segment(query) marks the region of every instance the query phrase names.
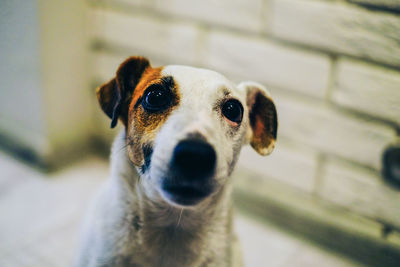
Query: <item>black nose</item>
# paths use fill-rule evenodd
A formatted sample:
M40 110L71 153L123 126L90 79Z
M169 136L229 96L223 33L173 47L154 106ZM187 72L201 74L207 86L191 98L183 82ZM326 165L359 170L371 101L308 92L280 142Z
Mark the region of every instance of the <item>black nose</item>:
M175 174L184 179L189 180L196 180L203 179L209 177L213 174L215 168L216 162L216 154L212 146L204 141L200 140L185 140L178 143L174 150L171 165Z

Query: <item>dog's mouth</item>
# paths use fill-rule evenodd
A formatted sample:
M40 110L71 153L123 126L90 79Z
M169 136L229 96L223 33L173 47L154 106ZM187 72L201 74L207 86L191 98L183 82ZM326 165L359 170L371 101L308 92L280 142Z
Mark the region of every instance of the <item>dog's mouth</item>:
M189 206L198 204L199 202L211 194L212 190L211 186L201 187L194 186L188 185L182 185L170 184L165 181L162 185L163 194L166 198L174 203L185 206Z

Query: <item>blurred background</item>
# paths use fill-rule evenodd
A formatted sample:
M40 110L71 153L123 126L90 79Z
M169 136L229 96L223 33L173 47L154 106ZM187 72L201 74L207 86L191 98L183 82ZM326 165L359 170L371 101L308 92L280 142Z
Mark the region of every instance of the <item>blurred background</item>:
M182 64L214 69L236 82L247 80L257 81L269 88L276 103L279 117L278 142L275 150L270 157L260 157L248 147L243 149L235 176L236 189L234 194L237 211L236 227L243 245L246 266L400 266L400 159L398 155L400 120L400 0L97 0L86 1L14 0L0 0L0 9L0 266L70 266L76 247L79 223L90 198L108 174L108 154L110 143L118 130L109 128L110 122L98 106L94 91L97 86L113 77L118 65L129 55L147 56L153 65ZM383 156L390 150L393 156L383 163Z

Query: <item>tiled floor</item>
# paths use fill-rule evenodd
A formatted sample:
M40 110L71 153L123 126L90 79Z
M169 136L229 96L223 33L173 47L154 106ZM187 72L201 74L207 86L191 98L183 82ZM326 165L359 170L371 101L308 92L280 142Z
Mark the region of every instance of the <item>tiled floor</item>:
M80 221L89 200L102 181L107 178L108 170L107 162L94 158L85 159L80 163L50 175L43 174L11 158L4 153L0 153L0 227L0 267L32 266L45 267L71 266L72 260L76 247ZM245 265L250 267L269 266L280 266L284 267L295 266L358 266L354 262L319 248L303 240L298 239L269 225L262 224L238 214L236 218L236 227L243 246Z

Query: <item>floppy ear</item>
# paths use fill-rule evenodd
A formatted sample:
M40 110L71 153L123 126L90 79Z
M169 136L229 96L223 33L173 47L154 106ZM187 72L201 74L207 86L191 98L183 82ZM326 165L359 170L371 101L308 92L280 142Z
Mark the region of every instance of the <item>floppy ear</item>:
M123 62L119 67L116 73L116 77L97 88L96 92L99 103L102 109L111 120L111 128L115 128L119 117L126 126L127 120L127 115L130 101L132 94L142 75L146 68L150 67L149 61L143 57L130 57Z
M243 82L238 85L238 87L246 92L247 98L246 102L249 112L249 121L250 125L249 134L251 146L261 155L268 155L273 151L277 135L277 128L278 126L276 109L269 93L265 87L255 82Z

